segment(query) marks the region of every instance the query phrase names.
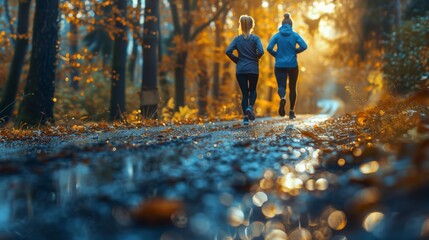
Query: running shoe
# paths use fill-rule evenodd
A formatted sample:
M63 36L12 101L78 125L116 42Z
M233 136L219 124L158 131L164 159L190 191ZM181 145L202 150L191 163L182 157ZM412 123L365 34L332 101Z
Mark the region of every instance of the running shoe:
M278 112L281 117L285 116L285 107L286 101L285 99L281 99L279 108Z
M296 118L295 113L294 115L294 111L290 111L289 114L289 119L291 119L291 120Z
M249 119L246 115L243 119L242 124L244 125L248 125L249 123Z
M250 105L248 108L247 106L246 113L247 117L251 120L253 120L251 121L255 120L255 115L252 107Z

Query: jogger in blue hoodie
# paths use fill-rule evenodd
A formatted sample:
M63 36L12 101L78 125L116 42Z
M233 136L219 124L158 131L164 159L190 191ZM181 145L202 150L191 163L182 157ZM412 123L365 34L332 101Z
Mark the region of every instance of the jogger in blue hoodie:
M286 13L282 22L282 26L279 28L279 32L274 35L270 40L267 50L271 55L275 57L275 74L278 86L278 93L281 99L278 112L280 116L285 116L285 107L286 101L285 97L286 93L286 84L287 78L289 78L290 102L289 118L292 119L296 118L294 111L297 95L297 81L299 72L297 58L297 54L302 52L307 49L307 44L299 34L293 31L292 26L293 26L293 22L289 13ZM275 51L273 47L277 45L277 49Z
M253 18L243 14L239 19L241 34L234 39L227 48L225 53L236 65L236 77L242 93L242 109L244 114L243 123L245 125L249 124L249 120L255 120L255 114L253 108L257 97L256 88L259 76L259 60L264 53L264 50L260 39L258 36L251 34L255 24ZM237 50L238 56L233 54L234 50Z

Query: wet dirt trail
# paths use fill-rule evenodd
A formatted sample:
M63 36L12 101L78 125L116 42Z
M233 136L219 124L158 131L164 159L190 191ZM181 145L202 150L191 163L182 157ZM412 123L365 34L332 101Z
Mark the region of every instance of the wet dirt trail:
M338 164L330 167L322 162L321 153L333 154L333 150L322 149L322 142L333 137L320 135L312 139L311 130L329 117L307 115L293 121L277 118L259 119L248 126L243 126L237 121L176 126L172 125L138 129L103 132L0 143L0 239L380 239L368 229L362 229L360 214L353 212L358 206L354 202L343 205L349 196L362 189L371 190L363 187L344 187L341 183L348 183L358 173L338 171ZM377 222L381 216L375 214L368 221ZM373 189L368 194L381 194ZM352 206L352 211L343 210L348 206ZM369 222L368 228L373 227L374 223ZM375 166L368 165L369 172Z

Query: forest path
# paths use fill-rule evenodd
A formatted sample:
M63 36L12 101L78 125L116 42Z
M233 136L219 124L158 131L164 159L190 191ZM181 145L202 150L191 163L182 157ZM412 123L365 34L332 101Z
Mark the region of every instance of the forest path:
M429 186L426 171L415 172L413 165L414 158L408 154L422 148L417 144L395 145L381 143L356 130L358 117L351 115L333 119L326 115L302 115L292 121L285 118L261 118L246 127L239 121L218 122L192 125L173 125L62 136L0 143L0 239L232 239L287 239L351 239L419 239L426 218L418 218L418 225L414 224L416 218L429 209L427 205ZM380 213L390 217L379 230L371 232L380 220ZM371 211L376 215L364 224L370 216ZM398 228L404 222L411 223Z
M8 141L0 143L0 161L15 159L19 161L39 154L51 154L60 151L62 148L72 146L81 147L103 142L110 141L129 143L150 145L167 141L180 140L180 138L197 137L207 137L206 141L212 141L216 142L221 141L235 141L252 140L280 133L288 127L302 128L316 124L329 118L329 115L298 115L296 119L292 121L286 118L277 117L273 118L269 117L259 118L247 126L242 126L241 121L233 120L235 121L212 122L202 124L186 125L175 125L157 126L144 128L120 130L89 132L82 134L74 134L57 137L46 137L42 136L29 140Z
M250 218L249 213L236 207L240 205L250 211L254 208L244 201L250 201L248 193L254 184L266 174L276 174L285 169L294 169L299 160L311 158L316 150L303 140L290 136L329 118L324 115L300 115L293 121L283 118L261 118L244 127L240 121L218 122L194 125L164 126L83 134L1 143L0 169L2 173L0 180L0 235L14 239L18 237L40 239L47 237L63 238L72 235L81 239L119 239L145 236L142 239L159 239L160 235L173 234L173 239L211 239L215 236L232 236L227 230L231 227L225 220L239 214L238 219L231 221L246 221L239 216ZM162 204L150 204L153 198ZM177 217L171 225L171 213ZM228 218L228 211L238 211ZM263 203L267 195L261 194Z

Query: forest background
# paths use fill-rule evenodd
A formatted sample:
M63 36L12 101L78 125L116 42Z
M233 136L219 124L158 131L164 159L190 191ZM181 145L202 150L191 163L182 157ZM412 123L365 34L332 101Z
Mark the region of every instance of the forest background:
M224 0L199 1L195 0L113 0L22 0L18 1L0 0L0 115L3 125L21 128L53 124L69 124L98 121L117 121L140 124L146 119L180 122L233 119L240 115L240 94L235 78L235 65L223 54L226 47L238 33L238 17L244 13L253 16L256 23L254 33L260 37L265 48L272 35L276 33L285 12L291 12L294 22L294 29L308 42L309 50L299 55L299 97L296 110L298 114L340 114L375 105L388 98L405 96L427 88L429 73L428 61L429 57L429 2L424 0L305 0L301 1L255 0L244 1ZM275 116L279 101L273 71L274 59L267 54L261 58L256 111L258 116Z

